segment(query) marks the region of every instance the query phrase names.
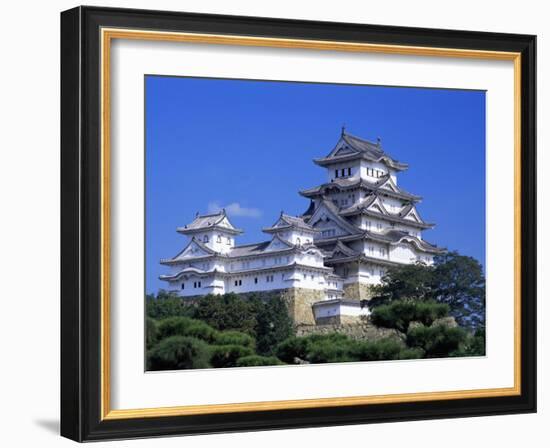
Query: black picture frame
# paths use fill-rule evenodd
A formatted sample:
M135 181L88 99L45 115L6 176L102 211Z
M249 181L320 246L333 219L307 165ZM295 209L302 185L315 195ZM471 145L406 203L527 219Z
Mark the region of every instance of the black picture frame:
M61 435L79 441L291 428L536 412L536 137L536 36L526 35L322 22L93 7L78 7L61 13L61 346ZM107 420L101 420L101 264L100 241L101 232L100 137L100 31L102 27L240 35L264 37L375 43L411 46L516 52L521 53L521 359L521 395L513 396L314 408Z

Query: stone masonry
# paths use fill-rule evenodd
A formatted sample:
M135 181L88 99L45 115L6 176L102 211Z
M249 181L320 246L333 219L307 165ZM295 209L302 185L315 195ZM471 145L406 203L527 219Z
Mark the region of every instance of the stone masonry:
M356 282L354 283L344 284L344 297L348 299L357 300L368 300L372 298L373 294L372 289L370 285L363 284Z

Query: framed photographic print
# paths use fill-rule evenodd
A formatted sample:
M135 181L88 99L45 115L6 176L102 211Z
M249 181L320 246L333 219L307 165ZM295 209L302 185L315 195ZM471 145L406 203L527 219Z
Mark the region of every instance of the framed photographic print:
M62 326L61 433L78 441L532 412L536 411L535 36L87 7L78 7L61 14Z

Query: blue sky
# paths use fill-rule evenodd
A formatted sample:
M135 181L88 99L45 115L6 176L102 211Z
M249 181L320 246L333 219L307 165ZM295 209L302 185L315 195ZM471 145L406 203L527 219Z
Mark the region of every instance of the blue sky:
M423 232L426 240L476 258L484 265L485 257L485 92L457 90L235 80L149 76L145 77L146 115L146 292L154 292L166 285L157 278L168 269L158 263L160 259L174 256L186 245L187 238L174 230L192 221L196 212L205 213L225 206L233 223L246 232L236 240L240 244L269 239L260 229L274 223L281 210L291 214L302 214L310 202L298 194L298 190L315 186L326 181L326 170L313 164L312 159L328 154L338 140L343 123L349 133L371 140L380 137L385 151L398 160L409 163L409 170L399 175L398 184L407 190L425 197L417 208L425 220L436 223L435 229Z

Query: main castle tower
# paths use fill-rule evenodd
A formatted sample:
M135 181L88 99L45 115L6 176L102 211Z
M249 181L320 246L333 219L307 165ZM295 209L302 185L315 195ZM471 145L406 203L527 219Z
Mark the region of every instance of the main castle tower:
M315 159L314 163L326 169L326 182L316 187L300 191L301 195L312 200L308 209L301 218L317 231L313 241L326 255L324 262L326 266L333 267L336 274L344 279L344 297L362 300L371 298L370 285L379 284L388 267L419 262L432 265L434 255L446 252L424 240L421 233L425 230L432 228L435 224L424 222L415 206L422 198L406 191L398 186L398 174L408 168L407 164L397 161L384 152L380 140L375 143L349 134L342 127L342 133L336 145L326 157Z

